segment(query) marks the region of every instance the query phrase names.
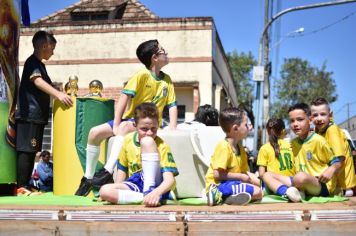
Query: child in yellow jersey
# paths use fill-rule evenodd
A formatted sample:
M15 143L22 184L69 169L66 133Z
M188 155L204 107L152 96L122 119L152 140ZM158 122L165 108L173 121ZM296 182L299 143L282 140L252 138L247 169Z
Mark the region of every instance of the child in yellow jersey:
M354 171L354 167L353 158L351 153L351 149L344 133L337 125L332 122L332 112L330 109L329 104L327 100L323 98L316 98L311 104L311 114L313 122L315 126L315 131L326 139L328 143L331 147L336 157L340 158L342 165L340 172L337 177L337 185L341 187L344 191L344 195L349 197L354 195L356 192L353 192L352 188L355 188L356 184L356 177Z
M304 192L308 195L317 196L328 196L334 194L337 173L341 166L340 159L334 155L332 150L326 140L321 136L310 131L311 117L310 107L304 103L299 103L289 108L288 112L289 116L290 126L293 131L298 137L292 140L292 149L294 154L297 173L293 179L293 185Z
M257 164L259 167L259 176L272 192L280 196L286 196L293 202L300 202L302 198L300 192L293 185L292 178L295 174L295 168L294 157L290 143L284 140L285 132L285 126L282 119L273 118L268 120L267 125L267 130L269 137L269 142L265 144L260 148L258 156Z
M120 153L118 161L118 170L116 183L103 185L100 190L100 197L104 200L114 203L121 204L125 204L143 202L145 206L152 207L158 206L163 199L173 199L174 194L170 195L170 191L174 188L175 181L174 176L178 175L176 165L169 147L162 139L157 136L157 131L159 127L159 113L156 106L152 103L144 103L136 107L135 112L135 123L136 131L126 135Z
M245 205L252 199L257 200L262 198L262 193L260 187L253 184L254 182L252 177L248 173L247 155L243 147L239 142L246 137L251 127L249 126L247 117L243 110L236 108L227 108L220 113L219 118L219 123L221 127L226 134L226 138L218 143L212 156L210 166L205 177L208 205L212 206L224 203L235 205Z
M146 68L139 70L128 82L123 89L116 108L114 120L108 122L92 128L89 133L86 151L86 170L79 187L75 194L82 196L86 196L91 190L93 185L99 187L106 183L113 182L112 175L115 164L122 145L124 136L130 132L135 130L133 123L133 114L136 106L144 102L151 102L157 105L159 113L159 124L161 124L163 111L165 105L169 107L170 128L175 130L177 122L177 112L176 99L173 84L171 78L160 69L169 63L166 51L162 47L157 40L150 40L140 44L137 49L136 53L139 60L144 64ZM115 136L110 155L104 167L95 174L95 171L100 152L100 143L111 136ZM128 105L128 111L124 111Z

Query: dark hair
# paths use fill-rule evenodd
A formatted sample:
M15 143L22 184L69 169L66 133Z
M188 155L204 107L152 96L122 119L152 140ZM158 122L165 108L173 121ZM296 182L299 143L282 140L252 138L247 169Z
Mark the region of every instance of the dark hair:
M55 44L57 42L55 38L51 32L49 32L41 30L36 32L33 37L32 42L34 48L37 48L41 46L46 43Z
M159 44L158 40L149 40L144 42L139 45L136 51L136 54L139 60L145 65L147 69L149 69L151 65L151 60L153 55L159 52Z
M293 105L288 109L288 113L292 112L290 111L299 110L303 110L306 114L308 116L312 115L311 114L310 108L307 104L303 103L298 103L294 105Z
M325 105L329 106L329 104L327 100L324 98L320 97L315 99L311 102L311 105L317 106L321 105Z
M197 111L195 115L195 119L194 120L202 123L208 126L218 126L218 117L219 115L217 109L213 108L211 105L207 104L204 105L200 106L199 106Z
M244 110L240 108L239 108L232 107L224 109L221 113L220 111L219 119L219 123L221 127L225 133L229 132L231 128L234 124L240 125L242 122L243 118L245 114Z
M48 155L50 158L50 152L46 150L45 150L41 152L39 156L42 157L44 157Z
M134 118L136 125L140 119L149 118L159 120L159 113L157 108L155 104L153 103L142 103L135 108L134 113Z
M269 137L269 141L271 144L273 148L275 153L275 157L278 159L279 158L280 150L278 143L278 139L281 135L284 129L285 129L285 125L282 119L274 118L272 118L268 120L266 127Z

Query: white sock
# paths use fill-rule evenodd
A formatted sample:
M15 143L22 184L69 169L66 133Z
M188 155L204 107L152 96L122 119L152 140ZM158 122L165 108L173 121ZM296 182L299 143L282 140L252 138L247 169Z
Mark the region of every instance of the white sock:
M162 176L160 172L160 157L158 153L145 153L141 154L142 163L143 179L144 181L143 192L145 192L151 188L149 187L154 187L158 185L162 180Z
M92 179L94 175L100 152L100 146L98 146L87 144L86 153L86 165L85 174L84 176L88 179Z
M130 190L123 190L119 189L118 192L118 204L127 204L138 203L143 201L143 193L137 192Z
M122 136L113 136L114 139L111 150L110 155L104 167L108 172L112 174L115 166L118 159L121 148L123 143L124 137Z
M346 189L345 192L344 196L347 197L352 197L353 195L353 190L351 189Z

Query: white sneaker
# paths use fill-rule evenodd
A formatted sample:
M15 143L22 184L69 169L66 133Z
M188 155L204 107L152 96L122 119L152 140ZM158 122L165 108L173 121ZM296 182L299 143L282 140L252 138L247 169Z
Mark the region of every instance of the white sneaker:
M345 191L344 196L347 197L352 197L354 194L352 189L348 189L346 190Z
M250 194L245 192L242 192L235 195L231 195L225 199L224 203L231 205L245 205L249 203L251 199L251 195Z
M289 187L286 192L286 194L289 200L291 200L293 202L301 202L302 197L298 189L294 187Z

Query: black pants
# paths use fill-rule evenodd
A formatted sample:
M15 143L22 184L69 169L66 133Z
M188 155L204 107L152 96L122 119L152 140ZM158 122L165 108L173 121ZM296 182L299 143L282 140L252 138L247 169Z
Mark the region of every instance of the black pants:
M18 151L17 154L17 188L24 187L28 188L34 166L34 162L36 154L37 153L24 152Z

